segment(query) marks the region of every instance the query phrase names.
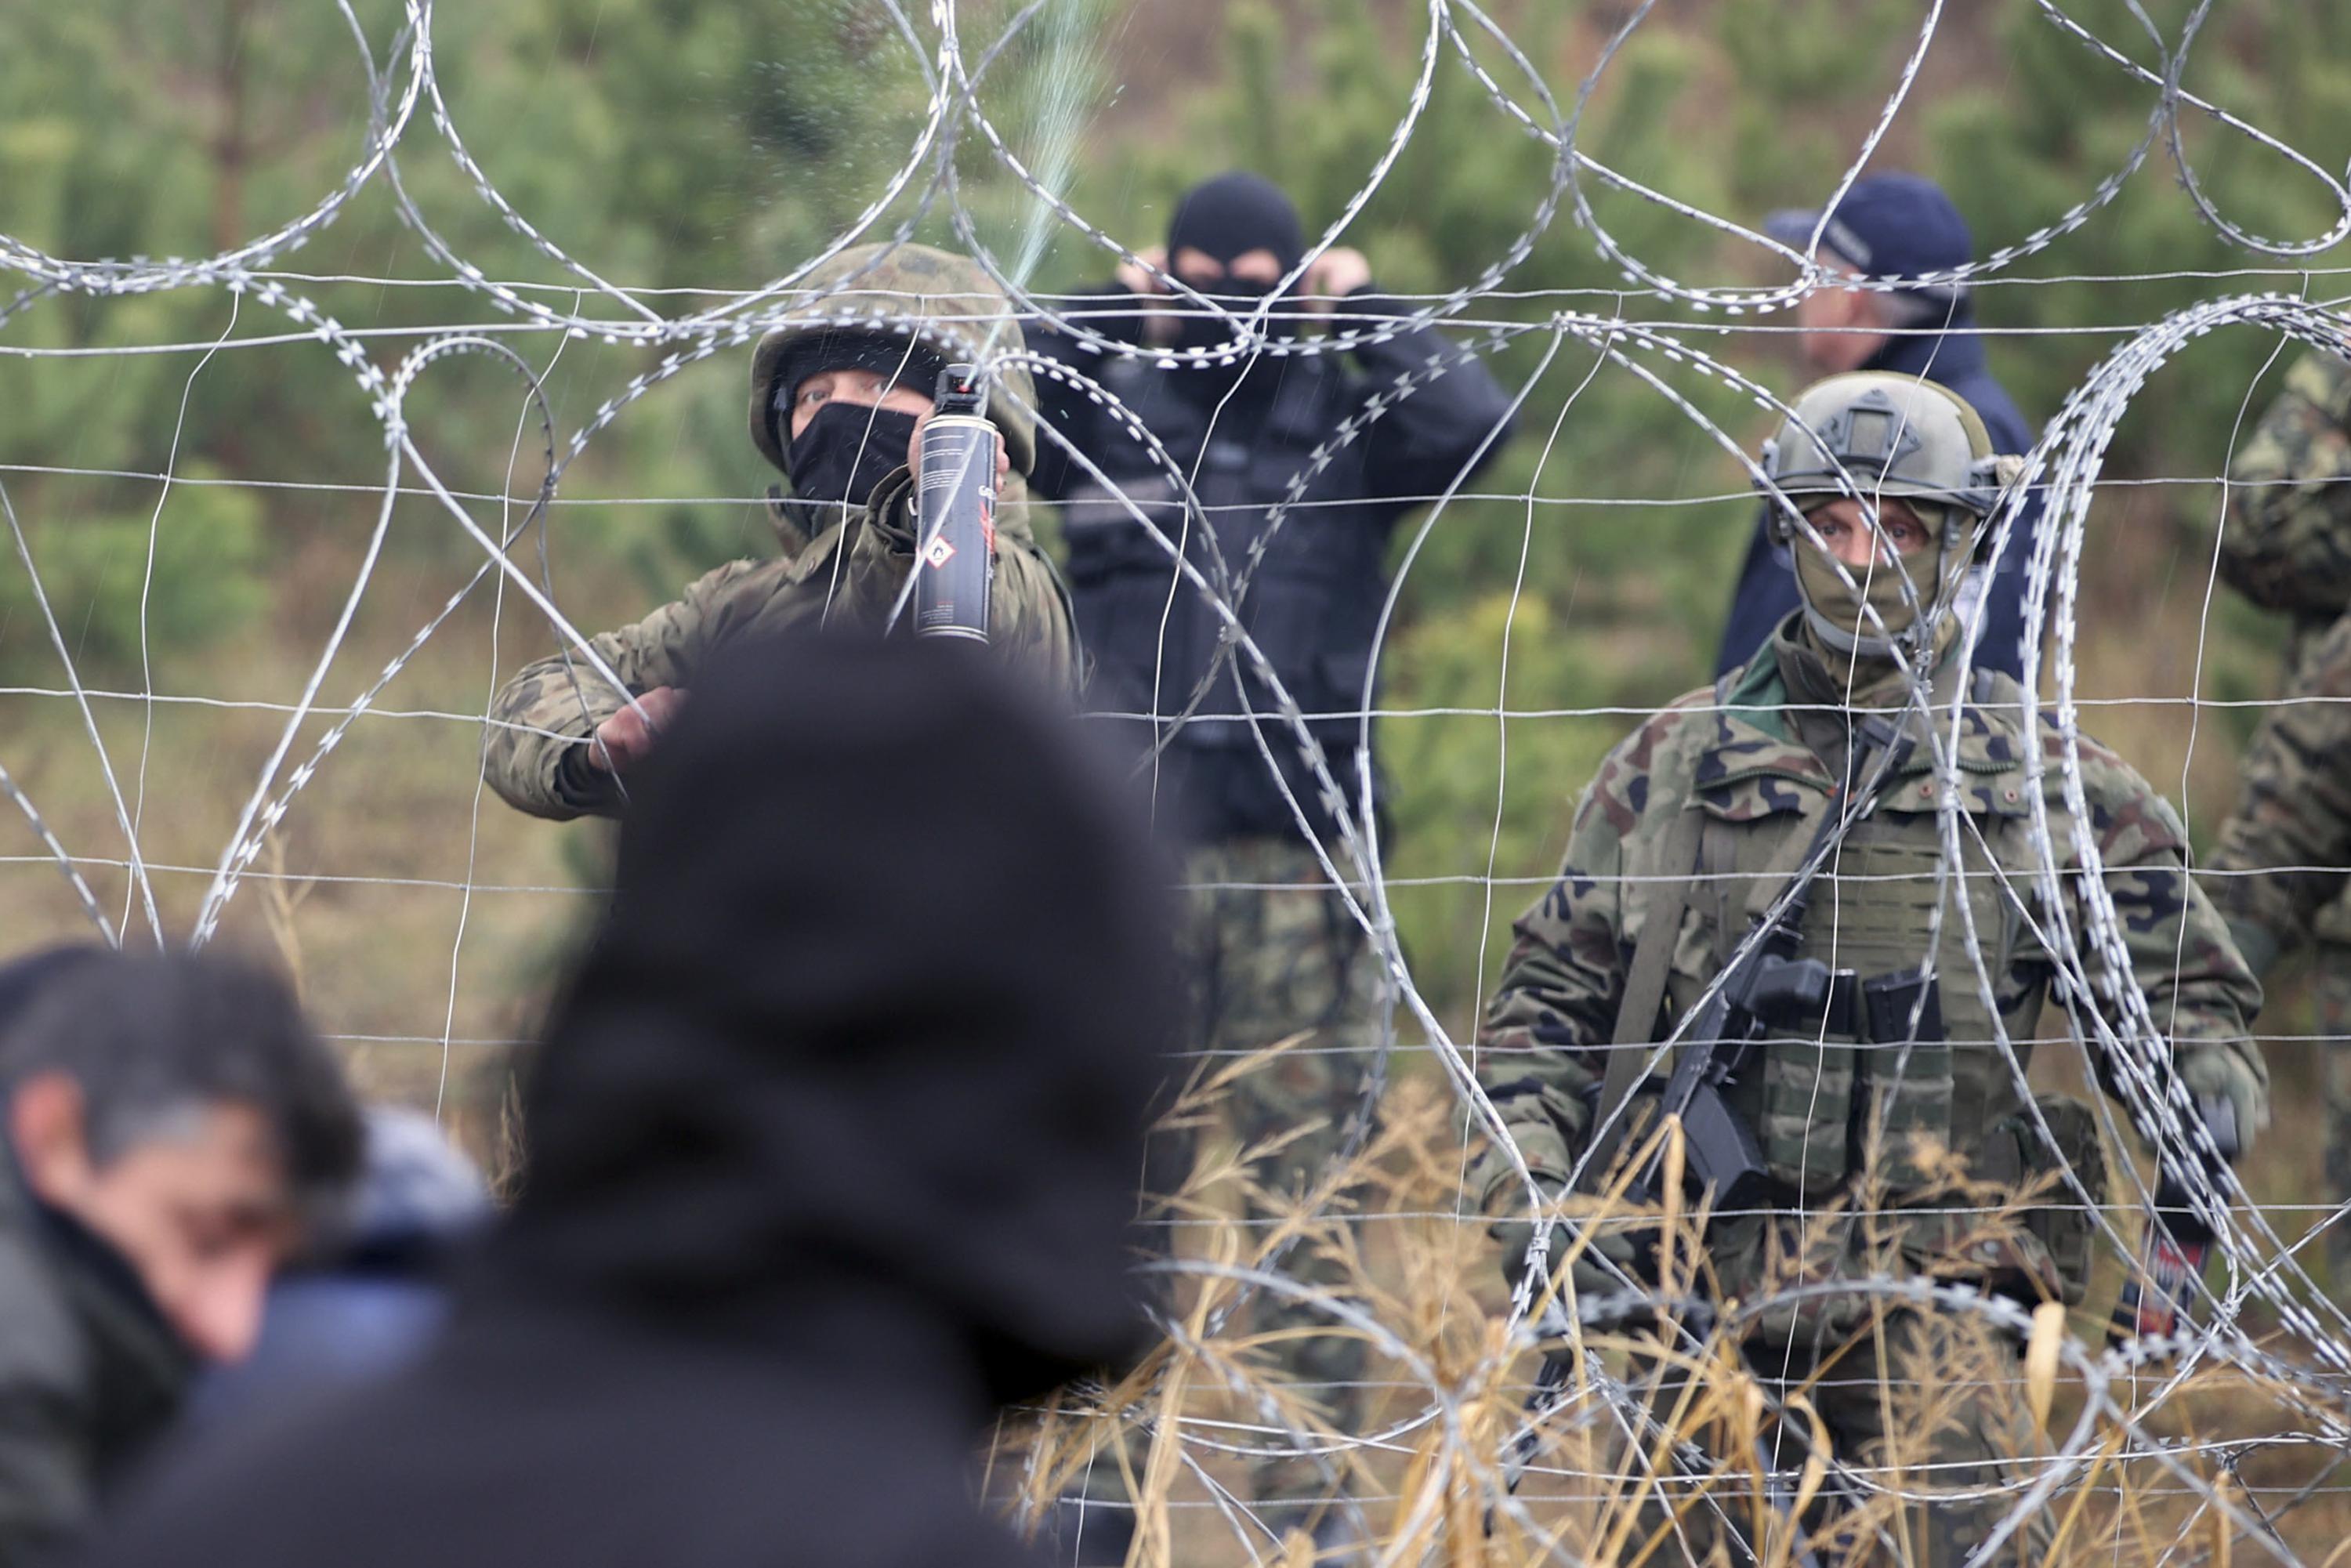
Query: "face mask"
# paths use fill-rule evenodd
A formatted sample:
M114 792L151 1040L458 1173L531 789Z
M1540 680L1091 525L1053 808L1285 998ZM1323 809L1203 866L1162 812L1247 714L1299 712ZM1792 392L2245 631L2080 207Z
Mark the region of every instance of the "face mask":
M1236 337L1236 326L1190 300L1179 299L1175 307L1178 309L1176 340L1179 347L1194 350L1209 350L1229 342ZM1199 289L1199 293L1237 320L1245 320L1254 312L1269 292L1264 286L1228 278ZM1269 318L1268 328L1278 332L1280 329L1280 311Z
M789 441L790 478L796 497L828 504L863 505L879 483L904 465L917 418L913 413L842 402L829 402L820 408L803 430Z
M1917 606L1932 619L1936 653L1948 646L1957 628L1957 617L1948 612L1948 592L1964 571L1966 552L1945 549L1939 542L1890 564L1882 560L1866 567L1846 569L1860 591L1841 580L1838 565L1826 552L1800 535L1792 543L1796 576L1812 630L1824 648L1856 658L1889 658L1896 640L1915 647L1916 612L1905 590L1906 579ZM1937 528L1938 542L1950 524L1944 517ZM1876 616L1864 613L1865 604Z

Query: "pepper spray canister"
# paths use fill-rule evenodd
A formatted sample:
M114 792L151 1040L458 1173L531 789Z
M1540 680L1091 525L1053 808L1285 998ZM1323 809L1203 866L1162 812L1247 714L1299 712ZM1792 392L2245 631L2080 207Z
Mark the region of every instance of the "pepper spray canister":
M934 415L924 429L916 498L917 542L914 613L916 634L987 640L994 558L998 432L982 413L987 393L978 366L957 362L946 368L937 385Z

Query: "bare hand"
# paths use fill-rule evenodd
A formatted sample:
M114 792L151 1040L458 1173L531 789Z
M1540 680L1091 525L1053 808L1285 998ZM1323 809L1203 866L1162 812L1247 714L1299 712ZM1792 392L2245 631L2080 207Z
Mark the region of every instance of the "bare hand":
M1164 286L1154 273L1134 262L1122 261L1116 269L1115 280L1132 293L1146 296L1166 292ZM1142 260L1164 273L1167 258L1165 246L1151 246L1135 253Z
M922 445L924 431L935 413L934 410L919 416L908 447L908 469L919 481L922 461ZM997 438L996 486L1000 493L1008 479L1010 469L1008 454L999 432Z
M615 773L623 773L649 754L659 734L673 722L686 702L688 694L684 689L664 686L650 690L599 725L588 750L589 766L595 770Z
M1372 281L1372 274L1367 260L1360 251L1346 247L1333 247L1320 256L1309 270L1304 282L1310 310L1329 314L1339 301Z
M1122 262L1115 272L1116 281L1134 295L1152 301L1168 293L1159 277L1134 262ZM1164 345L1175 340L1177 318L1172 312L1154 305L1144 311L1143 340L1146 344ZM1164 273L1168 262L1165 246L1151 246L1136 253L1140 258Z

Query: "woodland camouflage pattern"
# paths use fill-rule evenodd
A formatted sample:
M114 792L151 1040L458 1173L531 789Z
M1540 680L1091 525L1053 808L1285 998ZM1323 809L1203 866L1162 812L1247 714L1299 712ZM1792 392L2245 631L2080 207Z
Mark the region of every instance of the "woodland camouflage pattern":
M2231 464L2229 517L2218 561L2221 577L2257 605L2330 621L2351 603L2351 362L2331 355L2310 353L2289 371L2283 392L2267 411Z
M1205 1052L1208 1075L1286 1040L1292 1045L1233 1081L1220 1106L1221 1127L1240 1147L1273 1146L1250 1170L1250 1180L1281 1203L1304 1197L1330 1177L1357 1115L1392 998L1370 939L1332 889L1319 859L1301 841L1249 837L1201 845L1186 852L1183 875L1191 891L1185 925L1185 967L1192 989L1193 1047ZM1266 1356L1338 1432L1364 1430L1367 1346L1312 1305L1259 1292L1241 1329L1249 1334L1295 1333L1267 1347ZM1283 1458L1258 1462L1251 1477L1252 1496L1300 1511L1327 1491L1327 1483L1311 1459ZM1292 1279L1343 1293L1350 1270L1309 1242L1290 1252L1281 1268ZM1252 1204L1252 1216L1269 1218L1262 1205Z
M2002 1024L2027 1061L2052 971L1995 873L2041 921L2023 747L2039 744L2051 768L2043 784L2055 842L2069 845L2071 823L2055 774L2062 742L2046 715L2028 743L2015 683L1992 675L1966 712L1958 752L1961 800L1984 836L1948 890L1939 885L1936 787L1923 744L1815 885L1802 951L1868 977L1920 963L1933 907L1945 900L1938 961L1948 1045L1876 1049L1867 1041L1771 1040L1731 1091L1732 1105L1756 1126L1773 1176L1814 1211L1855 1204L1855 1173L1865 1171L1894 1207L1924 1193L1940 1149L1960 1155L1973 1178L2011 1185L2093 1153L2043 1148L1996 1044L1964 950L1963 896L1984 945ZM1560 880L1516 924L1517 938L1482 1030L1481 1078L1533 1170L1555 1185L1564 1181L1586 1132L1652 879L1688 877L1693 868L1662 863L1672 819L1685 809L1705 813L1699 870L1674 949L1661 1030L1695 1002L1831 806L1832 772L1797 734L1823 712L1788 710L1787 627L1717 703L1708 687L1654 716L1611 753L1579 802ZM2085 739L2084 779L2091 821L2137 986L2172 1031L2183 1063L2205 1051L2235 1053L2266 1092L2266 1073L2245 1033L2262 994L2220 918L2184 873L2182 828L2171 810L2121 758ZM1990 1254L1964 1215L1899 1216L1901 1249L1935 1271L2077 1301L2085 1284L2086 1222L2053 1207ZM1757 1225L1728 1218L1709 1239L1723 1292L1751 1297L1775 1246ZM1522 1201L1507 1166L1490 1154L1482 1182L1488 1200ZM1856 1151L1873 1124L1887 1134L1873 1155ZM2045 1102L2067 1124L2086 1107Z
M1962 904L1981 938L2001 1022L2027 1061L2052 968L2003 889L2003 876L2042 925L2024 767L2030 745L2054 765L2062 742L2045 716L2028 735L2020 687L1987 672L1965 712L1956 756L1959 802L1983 837L1945 879L1930 753L1921 743L1814 883L1801 951L1865 978L1919 965L1938 904L1945 1040L1904 1043L1831 1037L1768 1040L1728 1091L1732 1111L1747 1118L1785 1198L1777 1207L1713 1217L1705 1231L1706 1287L1720 1300L1751 1300L1791 1286L1881 1273L1965 1281L2021 1299L2079 1302L2087 1291L2093 1222L2053 1176L2068 1166L2093 1195L2105 1191L2105 1170L2091 1108L2074 1101L2019 1094L1966 956ZM1686 1010L1779 891L1842 787L1847 711L1821 695L1839 688L1792 637L1801 611L1743 673L1656 715L1610 754L1578 804L1560 880L1525 915L1481 1034L1480 1079L1537 1177L1556 1191L1587 1134L1630 965L1658 878L1691 880L1656 1038ZM1841 1456L1884 1463L1892 1433L1904 1430L1906 1463L1932 1462L1932 1490L2012 1482L2033 1450L2006 1431L2020 1403L1996 1378L1903 1426L1924 1365L1909 1347L1955 1326L1827 1291L1759 1315L1740 1352L1754 1375L1782 1392L1805 1392ZM2083 742L2086 805L2137 986L2186 1058L2225 1051L2241 1058L2264 1097L2267 1076L2245 1033L2262 993L2216 914L2185 873L2182 827L2168 806L2118 757ZM2008 1504L1946 1496L1910 1511L1917 1562L1959 1563ZM1510 1166L1489 1150L1478 1176L1489 1213L1523 1213L1525 1195ZM1682 811L1702 812L1696 865L1666 863L1672 825ZM2054 842L2069 846L2071 823L2053 769L2043 783ZM1932 722L1948 734L1948 689ZM2068 877L2069 918L2084 919Z
M2345 911L2348 782L2343 775L2351 748L2351 636L2342 614L2351 603L2351 361L2313 353L2297 363L2231 469L2232 489L2220 559L2223 575L2257 604L2295 616L2295 654L2283 700L2271 710L2241 765L2241 794L2211 861L2216 897L2259 967L2313 937L2339 944L2351 931ZM2255 875L2269 867L2315 868Z
M2322 1067L2328 1192L2351 1197L2351 361L2311 352L2299 361L2231 468L2231 487L2219 559L2222 576L2256 603L2293 616L2294 634L2287 685L2240 763L2240 795L2207 866L2210 890L2257 971L2265 971L2280 954L2312 945L2315 1028L2326 1046ZM2351 1226L2327 1229L2331 1272L2338 1291L2351 1283Z
M2296 667L2283 700L2270 709L2240 766L2240 794L2208 868L2215 898L2257 967L2331 930L2351 869L2351 616L2345 616L2312 643Z
M674 601L635 623L591 639L593 648L634 695L663 686L690 688L710 654L737 636L827 625L880 628L897 600L914 556L913 479L903 467L841 522L826 524L842 509L783 499L770 505L782 556L731 562L703 576ZM510 805L533 815L557 820L617 811L624 798L611 774L589 766L589 737L625 703L585 660L567 649L523 668L493 699L484 778ZM959 350L974 323L1009 308L976 264L922 247L904 245L844 292L802 308L762 340L753 359L751 425L756 445L780 469L784 458L766 413L777 360L791 339L848 315L867 329L919 331ZM1076 690L1079 659L1067 599L1032 530L1023 473L1034 456L1034 422L1000 395L989 409L1003 429L1015 470L1000 488L997 516L997 569L991 592L989 646L1060 691ZM880 248L860 247L811 274L810 287L841 284ZM1019 329L1007 320L996 341L1002 351L1021 350ZM933 305L954 308L945 327L915 313ZM1012 393L1030 397L1025 371L1007 374Z

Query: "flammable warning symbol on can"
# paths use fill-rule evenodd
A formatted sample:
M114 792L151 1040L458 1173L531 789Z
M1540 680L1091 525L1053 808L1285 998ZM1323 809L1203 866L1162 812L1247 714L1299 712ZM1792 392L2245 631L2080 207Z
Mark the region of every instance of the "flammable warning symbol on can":
M925 561L933 569L943 569L957 553L955 546L943 536L935 536L925 553Z

